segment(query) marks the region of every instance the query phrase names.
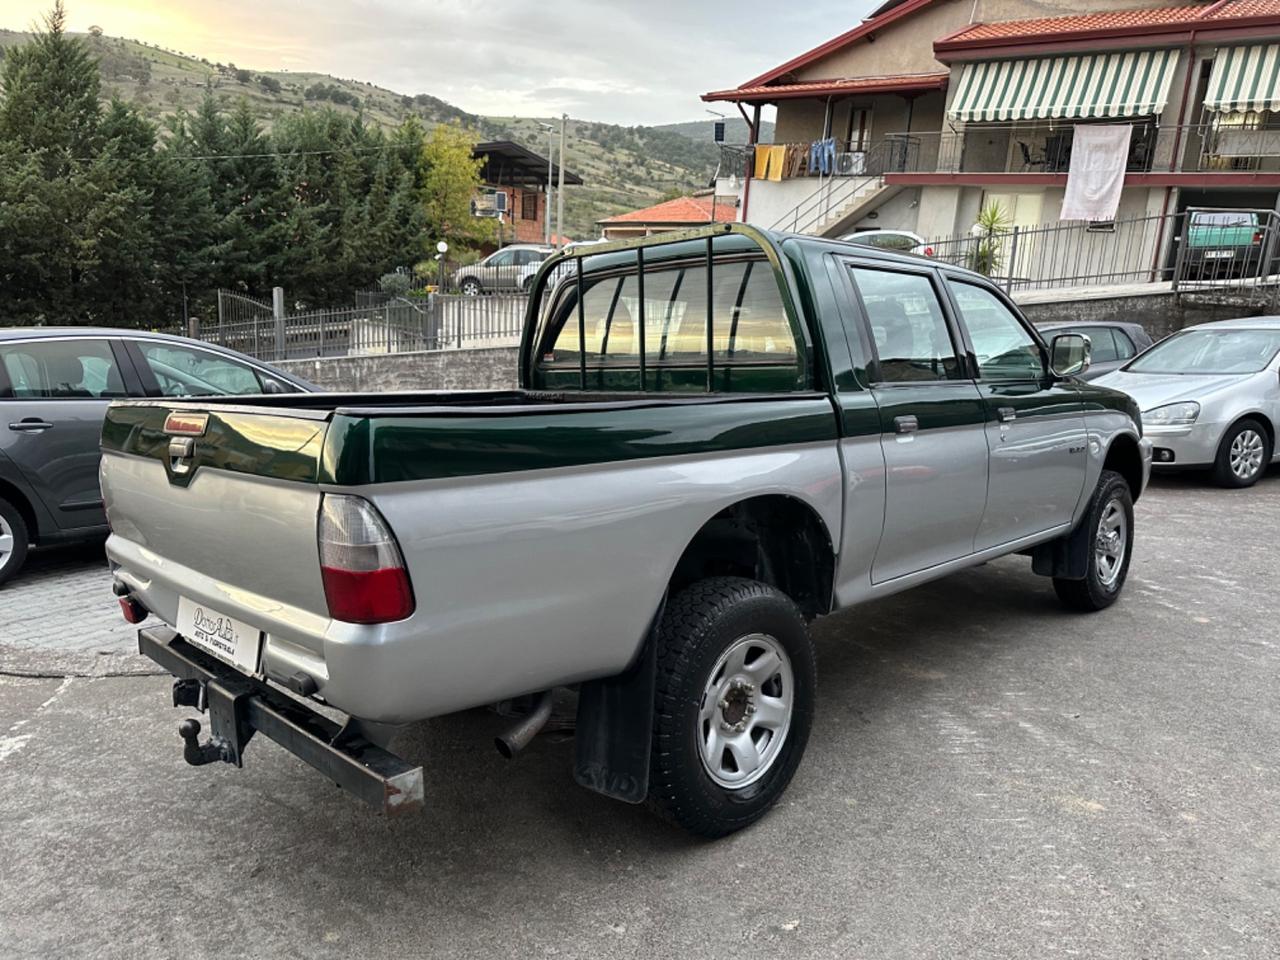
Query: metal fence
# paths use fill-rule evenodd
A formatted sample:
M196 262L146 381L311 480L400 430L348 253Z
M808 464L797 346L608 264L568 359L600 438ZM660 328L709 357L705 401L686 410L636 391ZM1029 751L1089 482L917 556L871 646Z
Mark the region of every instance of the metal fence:
M1168 283L1171 290L1228 296L1256 302L1275 303L1280 279L1280 226L1275 211L1191 208L1185 211L1091 224L1074 221L972 233L929 240L924 243L930 257L985 274L1010 291L1084 287L1103 285Z
M227 291L219 292L219 322L200 326L196 332L201 339L237 350L264 361L366 355L414 351L514 345L519 343L528 297L523 295L470 296L434 293L421 297L390 296L369 290L357 296L356 306L287 312L283 305L283 292L278 290L273 304Z

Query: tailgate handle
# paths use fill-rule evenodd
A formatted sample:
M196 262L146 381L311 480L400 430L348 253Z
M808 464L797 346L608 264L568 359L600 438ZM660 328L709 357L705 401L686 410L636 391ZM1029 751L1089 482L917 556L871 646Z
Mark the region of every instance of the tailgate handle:
M54 427L52 423L35 418L24 418L23 420L9 423L9 430L17 432L40 432Z
M194 453L194 437L179 437L170 440L168 451L171 463L171 468L174 473L184 474L190 471L191 467L190 460Z

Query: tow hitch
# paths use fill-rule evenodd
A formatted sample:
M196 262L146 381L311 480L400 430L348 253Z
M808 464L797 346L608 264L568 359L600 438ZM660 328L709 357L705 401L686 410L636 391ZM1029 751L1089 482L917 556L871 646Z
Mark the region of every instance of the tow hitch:
M390 816L422 809L424 799L422 770L363 738L357 721L342 725L258 680L246 677L189 644L170 628L157 626L143 629L138 632L139 651L174 675L173 705L188 706L209 714L210 740L200 744L201 723L193 718L180 723L184 759L194 766L223 761L242 767L244 750L258 731L314 767L332 781Z

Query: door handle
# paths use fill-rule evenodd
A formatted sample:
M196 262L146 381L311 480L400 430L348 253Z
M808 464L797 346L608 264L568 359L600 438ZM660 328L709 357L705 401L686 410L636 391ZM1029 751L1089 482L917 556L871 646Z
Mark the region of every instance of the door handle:
M17 422L10 422L9 429L16 432L40 432L54 427L52 423L34 418L26 418Z
M910 434L918 431L919 427L919 423L917 417L913 415L902 415L894 418L894 423L895 429L898 434Z
M1017 416L1017 412L1015 408L1011 407L1000 407L997 411L1000 422L1007 423L1016 420Z

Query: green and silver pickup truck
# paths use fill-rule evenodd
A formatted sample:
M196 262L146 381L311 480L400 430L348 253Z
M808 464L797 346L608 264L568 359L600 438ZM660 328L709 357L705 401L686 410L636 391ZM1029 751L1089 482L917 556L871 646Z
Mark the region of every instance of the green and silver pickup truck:
M239 763L251 736L271 738L388 813L424 804L423 770L390 751L398 725L485 704L523 705L497 745L512 756L547 722L554 690L576 692L575 778L584 786L652 809L698 835L721 836L755 821L780 797L800 762L814 718L816 667L807 621L1008 554L1025 554L1071 609L1102 611L1121 593L1133 549L1134 507L1150 472L1150 447L1129 397L1076 379L1088 364L1088 339L1071 333L1046 344L1003 293L982 276L909 255L731 225L571 251L548 260L536 278L520 352L519 389L507 391L135 401L113 404L104 427L102 482L112 533L107 546L122 610L140 629L140 650L175 675L174 704L207 711L208 739L195 718L180 726L187 761Z

